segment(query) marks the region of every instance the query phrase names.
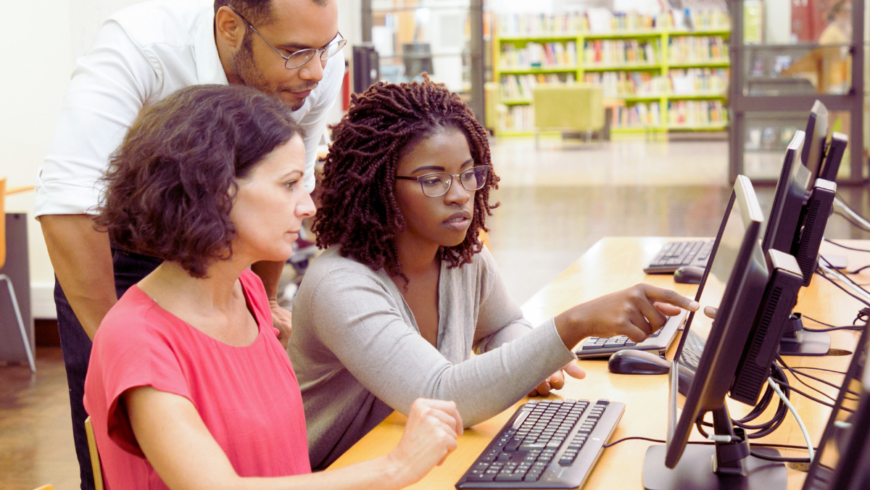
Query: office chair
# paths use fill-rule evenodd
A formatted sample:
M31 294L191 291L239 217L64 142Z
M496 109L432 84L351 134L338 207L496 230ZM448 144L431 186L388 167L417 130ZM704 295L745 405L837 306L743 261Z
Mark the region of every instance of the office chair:
M35 373L36 369L34 357L26 331L13 285L10 279L7 275L0 273L0 282L5 282L8 290L22 340L24 344L29 366L32 372ZM7 178L0 178L0 270L4 267L6 259L5 200L5 196L10 194L22 192L32 188L15 188L6 193L6 184Z
M90 415L85 420L85 425L91 462L94 478L95 490L104 490L104 486L101 468L101 464L95 437Z

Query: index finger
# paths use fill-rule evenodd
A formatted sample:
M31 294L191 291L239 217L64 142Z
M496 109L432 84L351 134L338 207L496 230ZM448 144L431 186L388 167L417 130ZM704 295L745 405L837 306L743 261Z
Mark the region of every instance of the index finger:
M660 288L646 284L642 284L646 297L653 302L658 302L670 304L690 311L697 311L700 306L698 302L679 294L672 290Z

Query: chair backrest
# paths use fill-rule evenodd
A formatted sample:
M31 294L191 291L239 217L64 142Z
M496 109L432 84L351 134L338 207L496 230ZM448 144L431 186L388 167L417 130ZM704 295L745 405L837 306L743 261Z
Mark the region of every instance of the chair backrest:
M5 202L7 178L5 177L0 178L0 270L4 267L6 258L5 213Z
M94 476L95 490L104 490L100 459L90 415L85 419L85 425L89 451Z
M540 131L554 130L565 131L596 131L604 128L604 119L603 92L600 86L574 83L569 85L539 84L534 88L533 97L533 105L535 116L535 128Z

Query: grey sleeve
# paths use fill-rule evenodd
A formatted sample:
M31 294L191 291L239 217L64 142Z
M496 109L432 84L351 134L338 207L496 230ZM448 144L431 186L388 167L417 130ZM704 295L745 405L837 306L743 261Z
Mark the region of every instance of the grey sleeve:
M504 410L524 396L542 380L573 359L574 355L564 346L551 320L520 338L501 347L457 364L450 363L410 325L405 322L388 291L372 277L346 270L336 270L322 277L311 294L311 303L304 306L318 313L312 316L313 324L319 338L360 382L377 397L398 411L407 414L413 401L421 397L455 401L466 426L474 425ZM338 305L330 298L342 298Z
M474 341L474 351L479 354L490 351L525 335L532 331L534 327L525 319L520 308L509 294L501 278L497 263L486 247L479 253L480 261L480 303Z

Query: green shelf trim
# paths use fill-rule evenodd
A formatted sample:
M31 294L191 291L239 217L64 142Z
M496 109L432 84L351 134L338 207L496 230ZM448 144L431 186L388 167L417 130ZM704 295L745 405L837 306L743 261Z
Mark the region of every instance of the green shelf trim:
M650 30L648 31L631 31L619 32L597 33L588 33L584 32L579 34L586 39L610 39L641 38L660 37L665 31L657 30Z
M716 60L714 61L693 62L681 63L668 63L668 69L694 68L721 67L730 67L730 60Z
M617 100L630 101L658 100L660 100L664 95L659 94L657 95L632 95L620 96L616 97Z
M666 95L665 98L675 100L707 99L727 98L727 92L711 92L709 93L679 94L674 94Z
M586 72L607 71L654 70L660 70L663 66L660 64L627 64L625 65L585 65L581 68Z
M670 37L695 36L730 36L732 30L728 29L712 29L708 30L704 30L686 31L681 30L677 31L669 31L668 33Z
M502 104L507 105L528 105L532 103L532 100L528 99L507 99L509 100L505 100L501 101Z
M498 74L534 74L575 72L579 69L576 67L543 67L541 68L502 68L498 69Z
M659 126L651 126L649 127L611 127L610 131L613 134L628 134L639 133L658 132L662 132L666 131L666 128Z
M678 125L668 125L667 129L671 131L677 130L696 131L720 131L724 130L728 128L728 124L718 124L716 125L694 125L690 126Z
M527 41L552 40L577 40L578 36L577 33L569 34L564 34L552 33L554 34L530 35L515 36L513 35L502 36L497 39L500 41L518 42Z

